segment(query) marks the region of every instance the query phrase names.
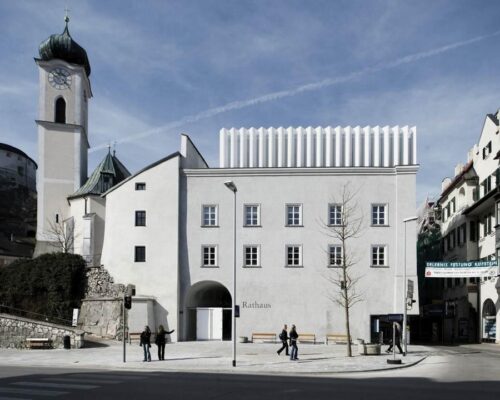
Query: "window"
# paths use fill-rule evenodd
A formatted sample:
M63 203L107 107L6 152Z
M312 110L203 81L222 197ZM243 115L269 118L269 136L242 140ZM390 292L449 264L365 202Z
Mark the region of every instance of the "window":
M23 177L24 175L24 168L22 166L18 166L17 168L18 174L19 176Z
M471 242L475 242L477 240L476 233L476 221L470 221L470 225L469 223L470 229L470 240Z
M202 266L205 267L217 267L217 246L203 246L202 249Z
M483 159L486 159L488 157L492 150L492 145L491 140L483 149Z
M329 225L335 226L336 225L342 225L342 206L338 204L330 204L329 207L329 217L328 221Z
M387 205L383 205L377 204L379 205L372 205L372 225L387 225L387 221L386 212Z
M302 224L302 206L298 204L291 204L286 206L287 214L287 226L301 226Z
M142 182L137 182L135 185L135 190L137 191L142 190L146 190L146 183Z
M146 211L135 211L135 226L146 226Z
M491 176L488 176L481 184L482 190L482 194L483 196L490 192L491 190Z
M247 267L259 267L260 265L260 257L259 246L251 245L253 246L245 246L244 249L244 266Z
M496 205L496 225L500 225L500 202L497 202Z
M341 266L342 264L342 247L339 245L330 245L329 248L329 265L330 267Z
M302 247L299 245L288 245L286 248L287 257L286 262L286 266L289 267L301 267L302 265Z
M66 104L65 99L61 97L56 100L55 107L55 122L58 123L66 123Z
M107 190L111 188L112 184L112 178L111 176L107 174L103 174L102 176L103 176L102 182L101 184L102 192L106 192Z
M260 226L260 206L258 205L246 205L244 206L245 218L245 226Z
M458 233L458 245L461 246L466 243L466 223L463 223L458 229L457 227Z
M450 202L450 215L454 214L456 211L456 202L455 198L452 198Z
M386 246L380 245L376 245L372 246L372 256L371 258L372 262L372 266L387 266L386 257Z
M135 246L135 259L134 257L135 262L145 262L146 258L146 247L144 246Z
M484 236L486 236L492 233L492 219L493 215L491 214L490 214L484 217L483 229L484 227Z
M217 226L217 206L215 205L204 205L203 208L202 222L202 226Z

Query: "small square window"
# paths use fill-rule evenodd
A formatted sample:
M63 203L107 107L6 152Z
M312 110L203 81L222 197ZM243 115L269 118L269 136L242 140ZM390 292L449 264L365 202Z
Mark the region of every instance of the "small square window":
M202 266L205 267L217 267L217 246L202 246Z
M286 266L289 267L301 267L302 265L302 246L298 245L290 245L286 246Z
M135 211L135 226L146 226L146 211Z
M260 265L260 247L258 246L245 246L244 249L244 266L247 267L259 267Z
M203 205L202 216L202 226L216 226L218 225L217 216L217 206L215 205Z
M144 246L135 246L135 259L134 257L135 262L145 262L146 260L146 247Z
M142 182L137 182L135 185L135 189L136 191L141 190L146 190L146 183Z
M246 205L244 206L245 214L245 226L260 226L260 206L258 205L253 204L251 205Z
M375 204L377 205L372 205L372 225L375 226L388 225L387 220L387 205L383 204Z
M374 245L373 247L372 245L371 265L375 267L382 266L387 266L387 261L386 246L380 245Z
M302 205L298 204L290 204L286 206L287 216L287 226L302 226Z
M342 260L343 262L342 255L342 247L339 245L330 245L329 248L329 266L332 267L337 267L342 266Z

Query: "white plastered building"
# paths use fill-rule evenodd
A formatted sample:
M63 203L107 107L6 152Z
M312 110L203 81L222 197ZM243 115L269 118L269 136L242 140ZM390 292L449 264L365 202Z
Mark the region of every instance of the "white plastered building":
M233 218L236 217L236 302L240 307L237 335L250 337L253 332L275 332L285 323L294 324L303 332L313 333L323 341L326 334L345 331L344 310L330 301L328 294L337 289L325 278L336 270L330 261L330 248L339 246L325 231L343 186L347 184L356 191L359 210L365 216L362 234L351 245L359 261L354 272L361 277L357 288L365 300L351 309L352 336L372 341L390 313L403 313L404 219L415 214L416 134L414 127L326 128L230 129L220 131L220 168L209 168L186 134L182 136L181 150L140 171L106 192L106 225L102 263L117 282L136 285L139 308L131 311L130 330L139 329L146 322L156 326L160 324L177 329L174 340L230 339L231 335L231 302L233 279ZM416 282L415 231L413 227L406 232L406 276ZM233 193L224 186L228 180L237 186L235 215ZM417 303L408 314L419 314Z

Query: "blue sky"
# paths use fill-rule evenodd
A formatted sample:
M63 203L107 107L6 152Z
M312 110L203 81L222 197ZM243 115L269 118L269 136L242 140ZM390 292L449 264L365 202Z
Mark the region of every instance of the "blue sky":
M446 0L324 0L282 1L278 0L88 1L77 0L17 1L0 0L0 141L18 147L37 160L35 120L37 116L38 74L33 58L38 56L38 44L52 33L60 33L64 28L64 8L69 7L71 20L69 26L72 37L87 50L92 69L90 76L94 98L90 100L89 127L91 150L88 167L93 168L104 156L107 144L116 141L117 156L133 172L179 149L180 133L188 133L211 166L218 166L218 133L221 127L416 125L418 132L418 156L421 167L417 177L417 200L440 193L441 179L452 174L456 163L465 161L467 151L477 142L486 114L495 112L500 106L500 81L498 77L500 30L500 1Z

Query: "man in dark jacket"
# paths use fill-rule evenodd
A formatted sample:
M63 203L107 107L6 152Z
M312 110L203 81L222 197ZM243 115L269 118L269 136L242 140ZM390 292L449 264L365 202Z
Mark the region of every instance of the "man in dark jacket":
M290 337L290 348L291 346L290 360L298 360L298 349L297 345L298 333L297 333L295 325L292 325L290 332L289 339Z
M145 326L144 330L141 334L140 339L140 344L143 348L144 353L144 357L143 361L147 361L150 362L151 360L150 348L151 346L150 342L151 332L149 326Z
M280 339L282 343L282 347L277 351L277 353L279 356L284 349L286 352L287 357L289 354L288 338L287 325L285 324L282 331L279 335L279 339Z

